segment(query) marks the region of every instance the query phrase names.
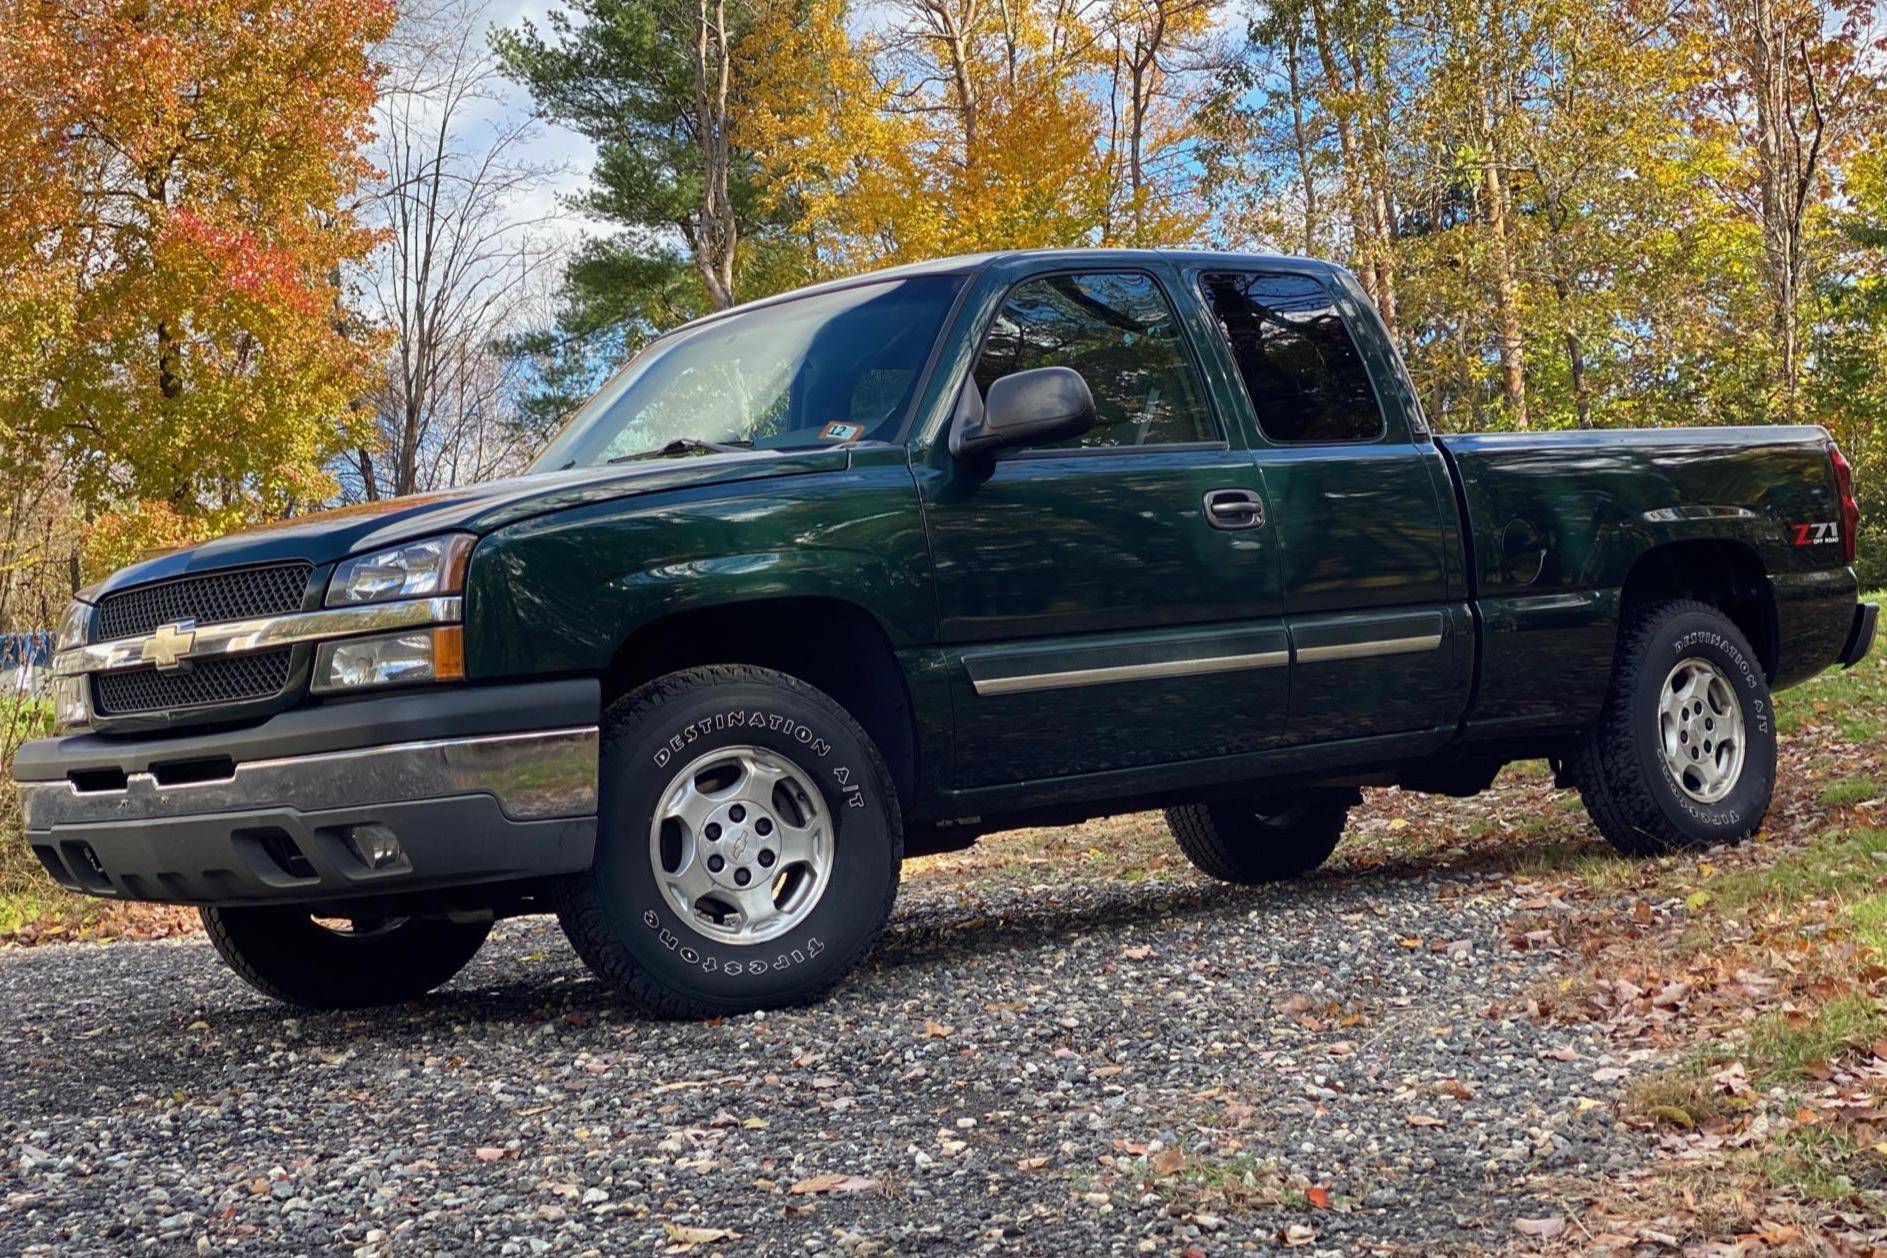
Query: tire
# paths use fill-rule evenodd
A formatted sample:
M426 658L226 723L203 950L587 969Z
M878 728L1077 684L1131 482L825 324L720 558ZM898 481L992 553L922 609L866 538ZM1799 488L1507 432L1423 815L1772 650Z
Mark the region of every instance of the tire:
M1166 809L1166 820L1182 851L1199 870L1217 879L1246 886L1295 878L1318 868L1337 847L1356 796L1348 790L1316 790L1287 795L1261 796L1242 801L1185 805Z
M808 1004L824 996L869 953L891 911L903 856L902 821L895 787L876 746L845 710L819 690L785 674L749 666L711 666L670 673L614 703L606 714L601 771L597 854L591 869L560 882L556 905L563 929L585 964L644 1013L665 1018L696 1018Z
M356 923L355 933L324 927L306 908L258 907L254 908L204 908L199 911L211 944L229 968L260 992L282 1002L315 1009L346 1009L401 1002L418 998L453 977L474 957L490 931L490 922L455 923L442 918L404 918L382 924Z
M1761 826L1773 792L1777 744L1773 707L1765 675L1747 639L1719 609L1696 601L1672 600L1643 606L1632 613L1621 635L1618 655L1600 717L1577 741L1568 764L1588 812L1601 834L1622 854L1642 856L1743 841ZM1731 725L1721 709L1723 694L1709 689L1713 673L1733 700L1743 733L1738 768L1726 786L1721 730ZM1674 683L1671 695L1700 679L1710 699L1698 699L1696 712L1667 723L1666 683ZM1676 763L1714 764L1709 782L1690 766L1674 773L1666 749L1666 729L1676 727ZM1694 725L1707 754L1688 741Z

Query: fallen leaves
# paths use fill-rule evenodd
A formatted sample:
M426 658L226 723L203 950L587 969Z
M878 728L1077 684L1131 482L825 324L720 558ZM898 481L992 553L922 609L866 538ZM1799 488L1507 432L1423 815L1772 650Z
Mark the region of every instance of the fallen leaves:
M1410 1113L1405 1115L1405 1120L1409 1125L1419 1127L1440 1127L1446 1125L1446 1121L1439 1117L1423 1113Z
M793 1183L787 1191L792 1195L849 1194L878 1187L878 1180L862 1176L840 1173L822 1173Z
M1545 1239L1555 1238L1566 1230L1567 1220L1562 1216L1550 1216L1541 1218L1522 1218L1514 1220L1513 1229L1523 1235Z
M698 1246L739 1239L742 1234L729 1228L689 1226L664 1221L662 1226L671 1243L663 1252L670 1254L686 1253Z

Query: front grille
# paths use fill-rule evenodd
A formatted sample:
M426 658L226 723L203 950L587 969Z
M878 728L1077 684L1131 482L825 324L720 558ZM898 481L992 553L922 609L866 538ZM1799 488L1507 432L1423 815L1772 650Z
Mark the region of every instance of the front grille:
M288 685L292 648L285 647L202 659L174 672L143 668L95 674L95 704L100 716L110 716L170 712L178 709L266 698L280 693Z
M214 572L151 584L108 595L98 603L98 639L106 641L146 634L165 624L193 620L204 625L298 611L302 606L312 564L298 562L262 567Z

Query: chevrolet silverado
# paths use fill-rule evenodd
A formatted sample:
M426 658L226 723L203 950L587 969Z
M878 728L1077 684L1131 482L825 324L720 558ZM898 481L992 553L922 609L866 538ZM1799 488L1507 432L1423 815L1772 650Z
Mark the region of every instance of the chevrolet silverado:
M1438 436L1367 297L1341 268L1299 258L1080 250L961 257L829 283L710 316L653 340L580 409L524 476L285 521L139 562L79 594L57 635L55 735L17 754L28 843L59 884L92 895L196 904L221 957L265 994L317 1008L411 999L452 977L502 916L554 910L582 960L643 1010L694 1017L803 1002L825 993L866 955L891 909L903 860L1007 828L1160 807L1186 856L1212 877L1250 884L1310 871L1332 851L1363 785L1468 796L1517 758L1545 758L1617 848L1639 854L1743 840L1762 824L1777 763L1773 692L1867 653L1877 610L1856 600L1854 498L1842 453L1814 426Z

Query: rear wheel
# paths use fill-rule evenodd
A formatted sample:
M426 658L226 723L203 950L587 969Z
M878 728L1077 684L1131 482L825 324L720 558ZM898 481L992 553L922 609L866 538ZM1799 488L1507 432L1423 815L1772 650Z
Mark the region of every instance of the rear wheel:
M1219 880L1242 884L1255 884L1297 877L1320 866L1334 850L1341 837L1355 793L1347 790L1312 790L1283 795L1267 795L1241 801L1177 806L1166 810L1167 821L1181 849L1198 869Z
M490 922L457 923L441 918L319 919L306 908L259 907L251 908L205 908L199 911L210 941L226 964L253 987L279 1001L319 1009L353 1008L412 1000L449 980L474 957L490 931Z
M1622 853L1640 856L1743 840L1761 825L1773 791L1777 742L1768 682L1746 638L1720 610L1697 601L1673 600L1639 607L1626 624L1602 714L1576 745L1569 765L1591 819L1609 842Z
M807 1003L825 994L868 953L891 910L903 854L898 799L882 759L864 731L828 696L795 678L755 667L717 666L683 670L650 683L613 705L606 719L597 854L593 867L562 884L558 906L561 925L587 965L644 1011L670 1017L698 1017Z

